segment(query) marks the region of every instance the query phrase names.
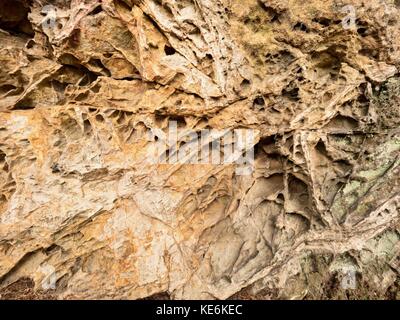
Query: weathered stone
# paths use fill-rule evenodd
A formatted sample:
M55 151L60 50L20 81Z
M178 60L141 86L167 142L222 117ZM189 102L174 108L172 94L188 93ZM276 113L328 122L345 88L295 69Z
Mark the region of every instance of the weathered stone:
M138 299L166 292L172 299L226 299L245 290L250 296L276 298L348 298L338 284L349 267L357 273L358 287L352 293L357 298L398 297L400 240L400 135L399 128L400 6L398 1L351 0L357 18L352 28L343 27L345 2L329 0L296 1L220 0L75 0L39 1L0 0L0 288L9 288L21 279L32 278L38 291L48 290L55 298L109 298ZM152 164L148 158L154 146L147 133L158 129L164 132L173 119L180 129L198 133L205 129L256 129L254 172L249 175L238 175L234 165L198 164ZM337 287L327 285L336 278Z

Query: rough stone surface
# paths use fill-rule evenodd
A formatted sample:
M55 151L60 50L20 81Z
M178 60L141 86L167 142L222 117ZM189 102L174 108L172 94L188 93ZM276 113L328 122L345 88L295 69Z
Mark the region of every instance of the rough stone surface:
M283 0L0 0L0 287L6 290L23 279L32 279L39 293L50 275L45 271L53 267L56 284L49 294L59 299L147 298L161 293L174 299L279 298L315 299L322 298L400 298L400 107L400 0L303 1ZM180 128L195 131L206 129L257 129L254 172L247 176L236 175L234 165L190 164L152 165L145 161L152 143L145 137L148 129L166 130L169 120L177 121ZM357 288L345 290L340 284L346 267L356 270ZM355 28L344 28L342 8L350 3L356 10ZM56 8L56 17L49 20L46 6L50 4Z

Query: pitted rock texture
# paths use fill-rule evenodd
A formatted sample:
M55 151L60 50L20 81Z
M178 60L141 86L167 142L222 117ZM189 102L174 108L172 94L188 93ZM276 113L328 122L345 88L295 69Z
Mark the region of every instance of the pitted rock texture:
M57 281L47 294L60 299L139 299L161 294L176 299L225 299L230 297L275 299L364 298L400 299L400 127L400 1L389 0L309 1L279 0L0 0L0 287L6 290L22 279L30 278L38 292L53 278ZM237 175L234 165L192 164L149 164L145 158L152 146L145 133L155 129L165 130L172 119L182 129L197 132L203 129L257 129L254 170L251 175ZM351 268L356 272L356 288L341 287L343 271ZM341 9L350 4L355 10L355 26L347 29L342 22L348 14Z

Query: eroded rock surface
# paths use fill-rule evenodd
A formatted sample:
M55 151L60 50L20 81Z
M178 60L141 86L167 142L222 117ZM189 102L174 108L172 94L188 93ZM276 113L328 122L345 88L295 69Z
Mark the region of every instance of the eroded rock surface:
M225 299L244 291L253 297L278 298L399 298L400 248L400 108L400 2L396 0L341 1L249 0L0 0L0 284L3 289L26 277L33 280L38 291L53 278L52 296L59 298L142 298L165 293L175 299L217 298ZM237 176L234 165L193 164L150 164L145 160L152 145L146 134L149 130L165 130L172 119L182 129L197 132L204 129L256 129L254 172ZM343 270L355 270L357 288L342 288ZM347 29L346 23L346 5L353 5L356 24Z

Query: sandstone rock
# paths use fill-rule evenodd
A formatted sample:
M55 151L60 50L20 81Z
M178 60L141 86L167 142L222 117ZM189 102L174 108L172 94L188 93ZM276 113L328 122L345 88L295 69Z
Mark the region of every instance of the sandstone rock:
M356 15L355 26L345 29L342 1L174 0L1 0L0 9L0 288L8 288L22 279L32 278L38 291L48 290L57 299L139 299L166 292L173 299L225 299L233 296L251 298L346 298L346 288L340 287L343 270L355 270L358 287L350 292L356 298L398 297L400 241L400 131L400 75L400 6L399 1L351 0ZM250 175L239 175L234 164L158 163L148 161L155 145L148 133L165 133L173 120L181 131L199 133L203 130L254 130L254 167ZM163 156L172 158L172 149ZM181 139L180 148L188 141Z

